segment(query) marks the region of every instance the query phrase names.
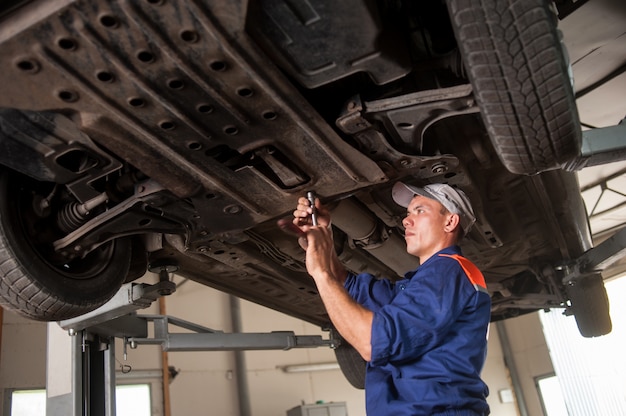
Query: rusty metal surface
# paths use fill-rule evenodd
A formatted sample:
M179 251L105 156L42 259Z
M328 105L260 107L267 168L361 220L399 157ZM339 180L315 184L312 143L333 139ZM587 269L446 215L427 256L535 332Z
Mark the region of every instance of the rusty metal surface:
M69 2L47 10L42 5L39 14L48 13L35 23L28 8L2 24L0 39L2 46L0 106L32 110L56 110L72 114L81 129L94 140L128 161L181 197L189 197L199 192L223 195L223 205L240 204L255 222L283 212L292 206L294 190L315 187L321 195L345 192L387 179L375 164L343 143L277 73L249 43L239 24L231 25L233 16L240 16L233 2L126 2ZM262 159L272 147L301 172L323 172L327 175L291 180L290 172L286 172L282 181L269 179L253 167L244 165L234 171L218 161L213 155L225 149L243 154L251 152Z

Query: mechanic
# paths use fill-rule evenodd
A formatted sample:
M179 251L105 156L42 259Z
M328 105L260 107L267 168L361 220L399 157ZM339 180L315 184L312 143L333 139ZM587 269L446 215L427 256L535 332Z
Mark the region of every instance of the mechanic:
M307 198L299 198L292 223L302 232L299 242L306 251L306 267L315 282L326 309L336 329L360 354L367 362L365 388L367 413L372 416L393 415L488 415L490 411L486 399L488 388L479 376L485 363L491 302L482 274L475 265L463 257L458 243L467 233L476 220L469 200L463 192L446 184L432 184L419 188L399 182L393 186L392 195L395 202L408 209L403 222L408 253L419 258L419 267L406 273L403 280L378 279L369 273L354 275L345 269L335 253L329 211L316 199L317 226L312 225L312 208Z

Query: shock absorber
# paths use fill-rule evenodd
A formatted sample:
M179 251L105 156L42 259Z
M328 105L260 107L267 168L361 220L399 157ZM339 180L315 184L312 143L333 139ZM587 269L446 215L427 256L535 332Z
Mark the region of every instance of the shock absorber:
M71 202L65 205L59 212L57 216L57 222L60 229L64 232L69 233L77 229L85 223L89 219L91 211L96 207L108 200L108 197L106 193L102 193L94 198L82 204L75 202Z

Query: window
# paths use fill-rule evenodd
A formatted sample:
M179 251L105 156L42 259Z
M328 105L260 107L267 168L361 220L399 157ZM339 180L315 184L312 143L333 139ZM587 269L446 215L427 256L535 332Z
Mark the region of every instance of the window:
M595 338L585 338L580 335L574 317L565 317L559 309L539 313L555 371L559 380L567 407L573 415L582 416L626 416L626 376L626 356L623 351L626 340L626 303L622 301L626 295L626 277L621 277L605 283L610 303L613 331L607 335Z
M151 416L151 397L149 384L135 384L133 385L120 385L116 386L116 416Z
M12 391L10 401L11 399L11 409L10 416L45 416L46 412L46 391L41 389L36 390L16 390Z
M151 392L149 384L116 385L116 416L151 416ZM35 390L13 390L10 395L10 416L46 416L46 390L42 389Z
M556 375L552 374L544 376L535 379L545 416L568 416L567 408L564 400L559 381Z

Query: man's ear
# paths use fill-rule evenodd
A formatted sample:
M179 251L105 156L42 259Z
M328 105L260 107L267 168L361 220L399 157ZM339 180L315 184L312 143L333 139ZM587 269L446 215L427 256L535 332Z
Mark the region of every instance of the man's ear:
M451 233L456 229L454 228L460 227L460 216L457 214L449 213L445 224L444 226L444 230Z

